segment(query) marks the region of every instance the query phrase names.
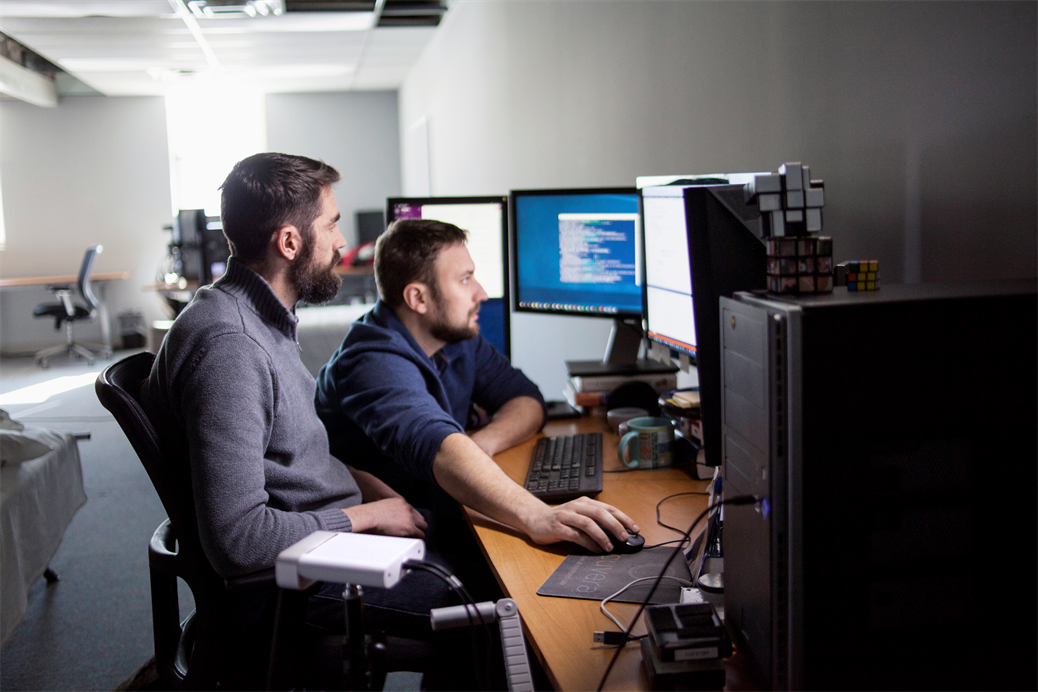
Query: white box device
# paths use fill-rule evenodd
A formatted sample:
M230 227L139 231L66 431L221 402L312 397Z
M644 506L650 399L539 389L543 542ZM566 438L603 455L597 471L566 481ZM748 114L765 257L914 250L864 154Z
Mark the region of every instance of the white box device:
M425 543L418 539L363 534L317 531L279 553L275 568L276 583L282 588L301 590L318 581L386 588L392 588L402 577L402 564L408 560L425 558Z

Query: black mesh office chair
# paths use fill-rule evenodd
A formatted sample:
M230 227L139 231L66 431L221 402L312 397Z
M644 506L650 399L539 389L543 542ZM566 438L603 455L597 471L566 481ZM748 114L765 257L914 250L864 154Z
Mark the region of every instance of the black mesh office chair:
M116 418L147 471L169 517L157 528L150 542L149 555L156 668L165 689L205 689L266 686L271 689L287 688L296 679L308 591L278 590L274 619L267 636L269 656L260 656L250 671L242 671L229 646L236 636L229 629L234 618L230 610L231 595L244 590L276 588L273 568L233 580L225 580L217 574L201 550L186 458L175 458L177 446L162 440L138 400L142 382L148 377L155 355L147 352L130 356L104 369L94 385L99 400ZM195 611L181 623L177 582L178 576L189 586L195 601Z
M49 366L49 359L62 353L77 358L85 358L91 365L98 354L87 349L75 342L74 333L74 322L93 318L96 314L99 302L92 292L90 277L96 257L104 248L100 245L93 245L86 250L75 287L77 292L85 305L73 304L72 299L73 286L69 284L52 285L47 288L61 301L57 303L46 303L36 306L33 312L34 318L49 317L54 318L56 331L64 325L66 329L66 343L60 346L51 347L35 353L35 362L45 368Z

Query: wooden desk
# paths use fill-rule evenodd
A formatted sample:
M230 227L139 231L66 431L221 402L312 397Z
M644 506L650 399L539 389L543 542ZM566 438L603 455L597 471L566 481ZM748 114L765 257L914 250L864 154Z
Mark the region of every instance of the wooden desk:
M19 277L5 278L0 278L0 288L41 286L65 284L74 285L78 279L78 275L58 275L54 276ZM131 276L132 271L121 271L117 272L109 272L95 273L91 275L91 282L102 282L114 280L125 280Z
M535 592L572 550L572 545L537 546L515 531L471 510L466 510L478 540L504 592L517 603L532 648L557 690L595 690L614 650L594 643L591 634L597 630L616 630L615 625L599 612L599 601L541 597ZM608 473L622 468L616 457L617 437L610 433L604 418L586 418L549 422L543 431L547 435L563 435L596 430L605 432L603 452L604 467L603 491L596 499L613 505L625 512L637 523L648 545L678 539L678 534L657 524L655 506L665 496L681 492L706 490L707 482L693 479L685 470L677 469ZM642 664L640 647L630 643L620 656L607 681L606 689L638 690L650 688ZM686 527L707 505L707 496L691 495L670 500L661 506L661 518L668 525ZM498 463L513 480L523 483L535 440L531 440L494 457ZM610 604L609 608L621 622L628 623L638 608L632 604ZM644 632L640 623L635 633Z

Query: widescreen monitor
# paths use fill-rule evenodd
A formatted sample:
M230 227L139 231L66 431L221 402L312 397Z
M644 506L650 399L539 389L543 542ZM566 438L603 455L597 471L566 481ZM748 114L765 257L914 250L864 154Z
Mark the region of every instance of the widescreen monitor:
M697 341L692 289L692 275L685 205L684 188L664 186L643 189L642 204L645 266L644 319L646 336L651 340L694 359L697 351Z
M481 334L505 356L510 358L510 342L508 266L508 248L506 231L508 220L508 198L503 196L470 197L389 198L387 202L387 223L406 218L429 219L451 223L469 232L467 246L475 265L475 276L490 298L481 305L479 317Z
M614 328L604 361L619 364L634 364L640 344L640 324L642 308L642 269L638 191L634 188L602 188L592 189L518 190L511 192L514 299L515 311L610 318L614 320Z
M648 338L669 347L671 351L691 355L698 368L704 444L707 465L721 465L722 414L720 370L721 357L719 300L722 296L729 297L736 291L764 290L766 283L766 253L761 237L760 213L756 206L745 204L743 185L714 185L646 187L642 191L645 253L645 319Z

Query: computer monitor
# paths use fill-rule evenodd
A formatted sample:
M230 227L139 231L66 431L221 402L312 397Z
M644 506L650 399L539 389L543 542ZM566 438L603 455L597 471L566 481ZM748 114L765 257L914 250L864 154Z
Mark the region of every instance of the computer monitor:
M642 193L643 234L645 266L645 300L643 308L646 336L651 340L690 357L693 362L697 354L697 340L692 288L692 274L684 191L684 187L665 187L646 188Z
M430 219L453 224L469 232L467 246L475 265L477 279L489 296L480 309L481 334L505 356L510 358L510 337L508 267L508 247L506 231L508 220L508 198L503 196L467 197L388 198L386 219L389 223L401 219Z
M523 312L611 318L615 324L602 362L613 364L634 366L641 342L642 271L638 191L634 188L599 188L593 189L518 190L511 192L511 234L513 250L514 310Z
M764 289L766 285L766 250L761 238L760 213L755 206L745 205L743 185L715 185L646 187L640 191L644 228L645 283L644 313L648 338L677 352L691 356L698 368L704 445L707 465L719 466L722 462L721 447L722 421L720 367L721 360L719 300L722 296L729 297L736 291Z
M370 242L374 242L385 229L385 215L382 209L376 210L359 210L355 212L358 244L364 244Z
M203 273L202 279L204 284L210 284L221 277L227 271L227 263L230 256L229 242L223 232L222 222L220 216L211 216L206 218L206 223L201 236L202 240L201 247L202 251Z

